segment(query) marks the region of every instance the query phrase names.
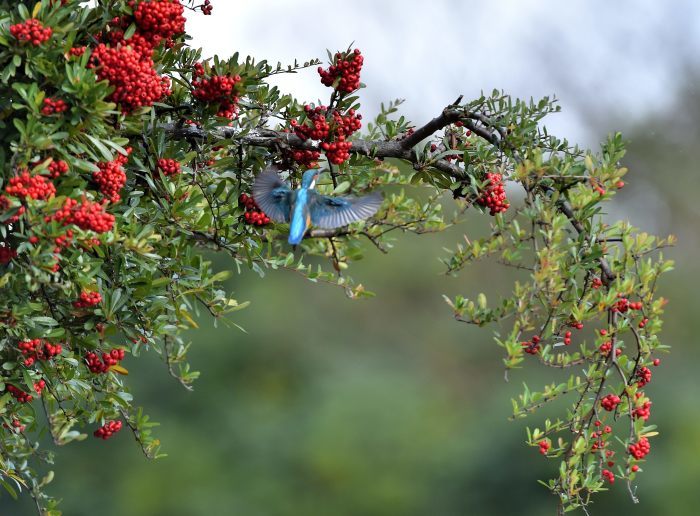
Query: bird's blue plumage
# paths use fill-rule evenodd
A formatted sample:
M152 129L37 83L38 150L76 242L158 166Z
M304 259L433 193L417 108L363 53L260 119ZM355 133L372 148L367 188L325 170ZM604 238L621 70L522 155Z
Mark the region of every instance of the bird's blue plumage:
M309 191L305 188L302 188L297 191L296 199L292 211L289 237L288 242L293 245L297 245L301 242L308 227L310 220L308 206Z
M322 229L331 229L347 225L353 222L371 217L381 207L382 195L376 192L359 198L347 197L336 197L321 195L314 191L318 170L308 170L303 174L301 187L294 191L272 170L268 169L257 175L253 190L253 196L257 204L269 217L277 222L290 222L289 244L298 245L303 239L306 232L312 224Z

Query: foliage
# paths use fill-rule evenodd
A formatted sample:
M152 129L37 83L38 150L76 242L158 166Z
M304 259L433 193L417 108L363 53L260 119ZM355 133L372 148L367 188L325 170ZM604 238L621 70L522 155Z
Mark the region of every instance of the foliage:
M188 368L183 330L197 327L194 318L202 309L218 319L245 306L220 288L228 273L214 271L202 252L209 248L227 253L236 268L285 269L343 288L351 298L370 294L345 274L367 243L388 252L394 231L424 233L444 230L468 216L492 217L490 234L458 246L445 264L452 275L476 259L494 259L521 274L511 295L490 306L485 297L447 299L459 321L476 324L498 323L507 371L532 360L555 369L575 368L577 372L536 392L526 388L513 404L515 419L568 395L573 399L563 415L528 431L528 444L560 462L559 475L545 483L559 498L562 512L588 503L590 496L618 478L632 483L655 427L646 425L650 402L643 390L662 345L658 339L665 300L654 296L658 277L672 266L656 251L672 243L637 231L626 222L606 222L601 207L622 187L624 144L619 134L612 136L597 155L549 135L540 120L559 109L553 99L523 102L496 91L468 103L459 98L434 119L419 128L398 114L400 100L387 104L358 138L361 121L358 87L363 58L358 49L329 54L330 65L318 73L331 91L328 106L307 105L269 85L267 79L320 64L316 59L287 66L237 56L202 61L200 52L187 46L182 8L211 12L211 4L181 6L178 0L109 1L88 8L73 0L0 3L1 145L0 347L2 369L0 481L10 494L27 489L43 512L59 514L44 489L54 475L40 473L53 459L37 443L46 430L57 446L86 438L85 427L105 440L126 425L148 457L158 457L160 444L152 432L154 424L133 401L125 380L128 362L149 351L161 356L168 372L188 389L198 373ZM287 226L269 224L247 197L256 174L274 163L296 185L306 167L322 166L330 178L318 186L323 192L360 194L380 187L387 196L377 217L336 230L310 230L298 254L284 243Z

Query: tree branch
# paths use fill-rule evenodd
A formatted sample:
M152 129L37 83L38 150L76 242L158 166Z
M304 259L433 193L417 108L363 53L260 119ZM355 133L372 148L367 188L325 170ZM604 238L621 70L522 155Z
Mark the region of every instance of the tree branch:
M458 108L461 97L444 109L441 114L416 130L409 136L400 141L367 140L359 139L352 141L351 153L374 158L393 158L408 161L417 169L424 167L413 148L416 144L448 125L461 120L467 128L499 149L507 132L481 113ZM240 145L269 148L291 148L305 150L321 151L320 146L308 140L303 140L296 135L291 133L265 129L239 136L237 129L230 127L220 127L210 133L194 125L180 126L172 123L161 126L176 139L205 139L210 136L225 139L236 139ZM470 178L466 170L441 158L429 165L459 181ZM558 208L568 219L578 234L588 234L582 223L576 218L572 207L566 199L560 198L557 202ZM601 256L598 260L603 283L608 286L616 277L605 257ZM335 230L313 230L307 235L312 238L338 236L342 234ZM552 193L555 189L545 186L545 191Z

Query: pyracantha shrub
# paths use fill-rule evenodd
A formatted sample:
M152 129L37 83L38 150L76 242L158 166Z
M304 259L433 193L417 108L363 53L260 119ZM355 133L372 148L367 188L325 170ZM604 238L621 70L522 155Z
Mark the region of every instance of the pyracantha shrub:
M215 272L202 251L213 250L229 255L232 268L283 269L341 287L351 299L368 293L345 272L367 244L388 252L396 232L433 233L458 225L466 216L483 224L483 236L465 238L444 261L450 275L474 262L487 259L510 268L519 275L511 290L490 303L485 294L447 299L456 320L480 326L495 324L507 374L534 365L568 372L567 378L536 389L528 387L513 401L513 419L528 417L552 401L568 402L567 409L527 430L527 443L543 458L557 462L546 485L558 498L560 511L588 504L592 495L620 480L632 487L657 431L649 424L659 353L666 350L659 338L666 299L657 296L658 277L673 266L658 251L672 243L637 230L627 222L603 221L599 213L624 185L624 145L620 134L612 135L599 152L585 151L544 131L543 119L560 108L553 99L524 102L497 91L468 102L460 97L422 126L399 115L400 101L387 103L373 121L363 120L359 100L364 55L350 49L330 54L327 68L314 59L284 67L250 57L206 58L188 43L183 8L211 15L211 1L123 0L89 3L72 0L31 2L0 0L0 94L4 105L0 119L0 442L0 482L9 492L29 492L46 514L57 514L55 501L46 495L51 454L40 450L40 437L48 433L57 446L92 435L106 440L127 427L148 457L160 456L153 424L130 395L125 368L144 353L158 353L167 372L188 389L199 374L188 367L182 331L193 327L200 311L219 318L244 307L221 288L227 272ZM360 195L376 188L386 192L383 206L373 218L336 229L311 228L295 255L286 243L286 225L273 223L249 195L258 172L272 166L296 188L306 167L320 169L319 192ZM329 88L328 101L318 106L279 91L268 79L281 73L310 73L317 67L321 82ZM308 264L310 256L329 265Z

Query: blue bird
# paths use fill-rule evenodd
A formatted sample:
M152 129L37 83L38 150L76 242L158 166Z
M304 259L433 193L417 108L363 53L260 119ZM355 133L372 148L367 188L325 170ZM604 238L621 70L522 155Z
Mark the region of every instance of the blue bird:
M347 197L333 197L319 194L314 190L319 174L319 170L311 169L304 172L300 189L292 190L288 184L281 180L277 173L268 168L257 176L253 188L253 198L260 208L268 217L277 222L290 223L290 229L288 242L293 245L298 245L311 225L324 229L334 229L370 217L380 208L383 199L378 191L359 198Z

